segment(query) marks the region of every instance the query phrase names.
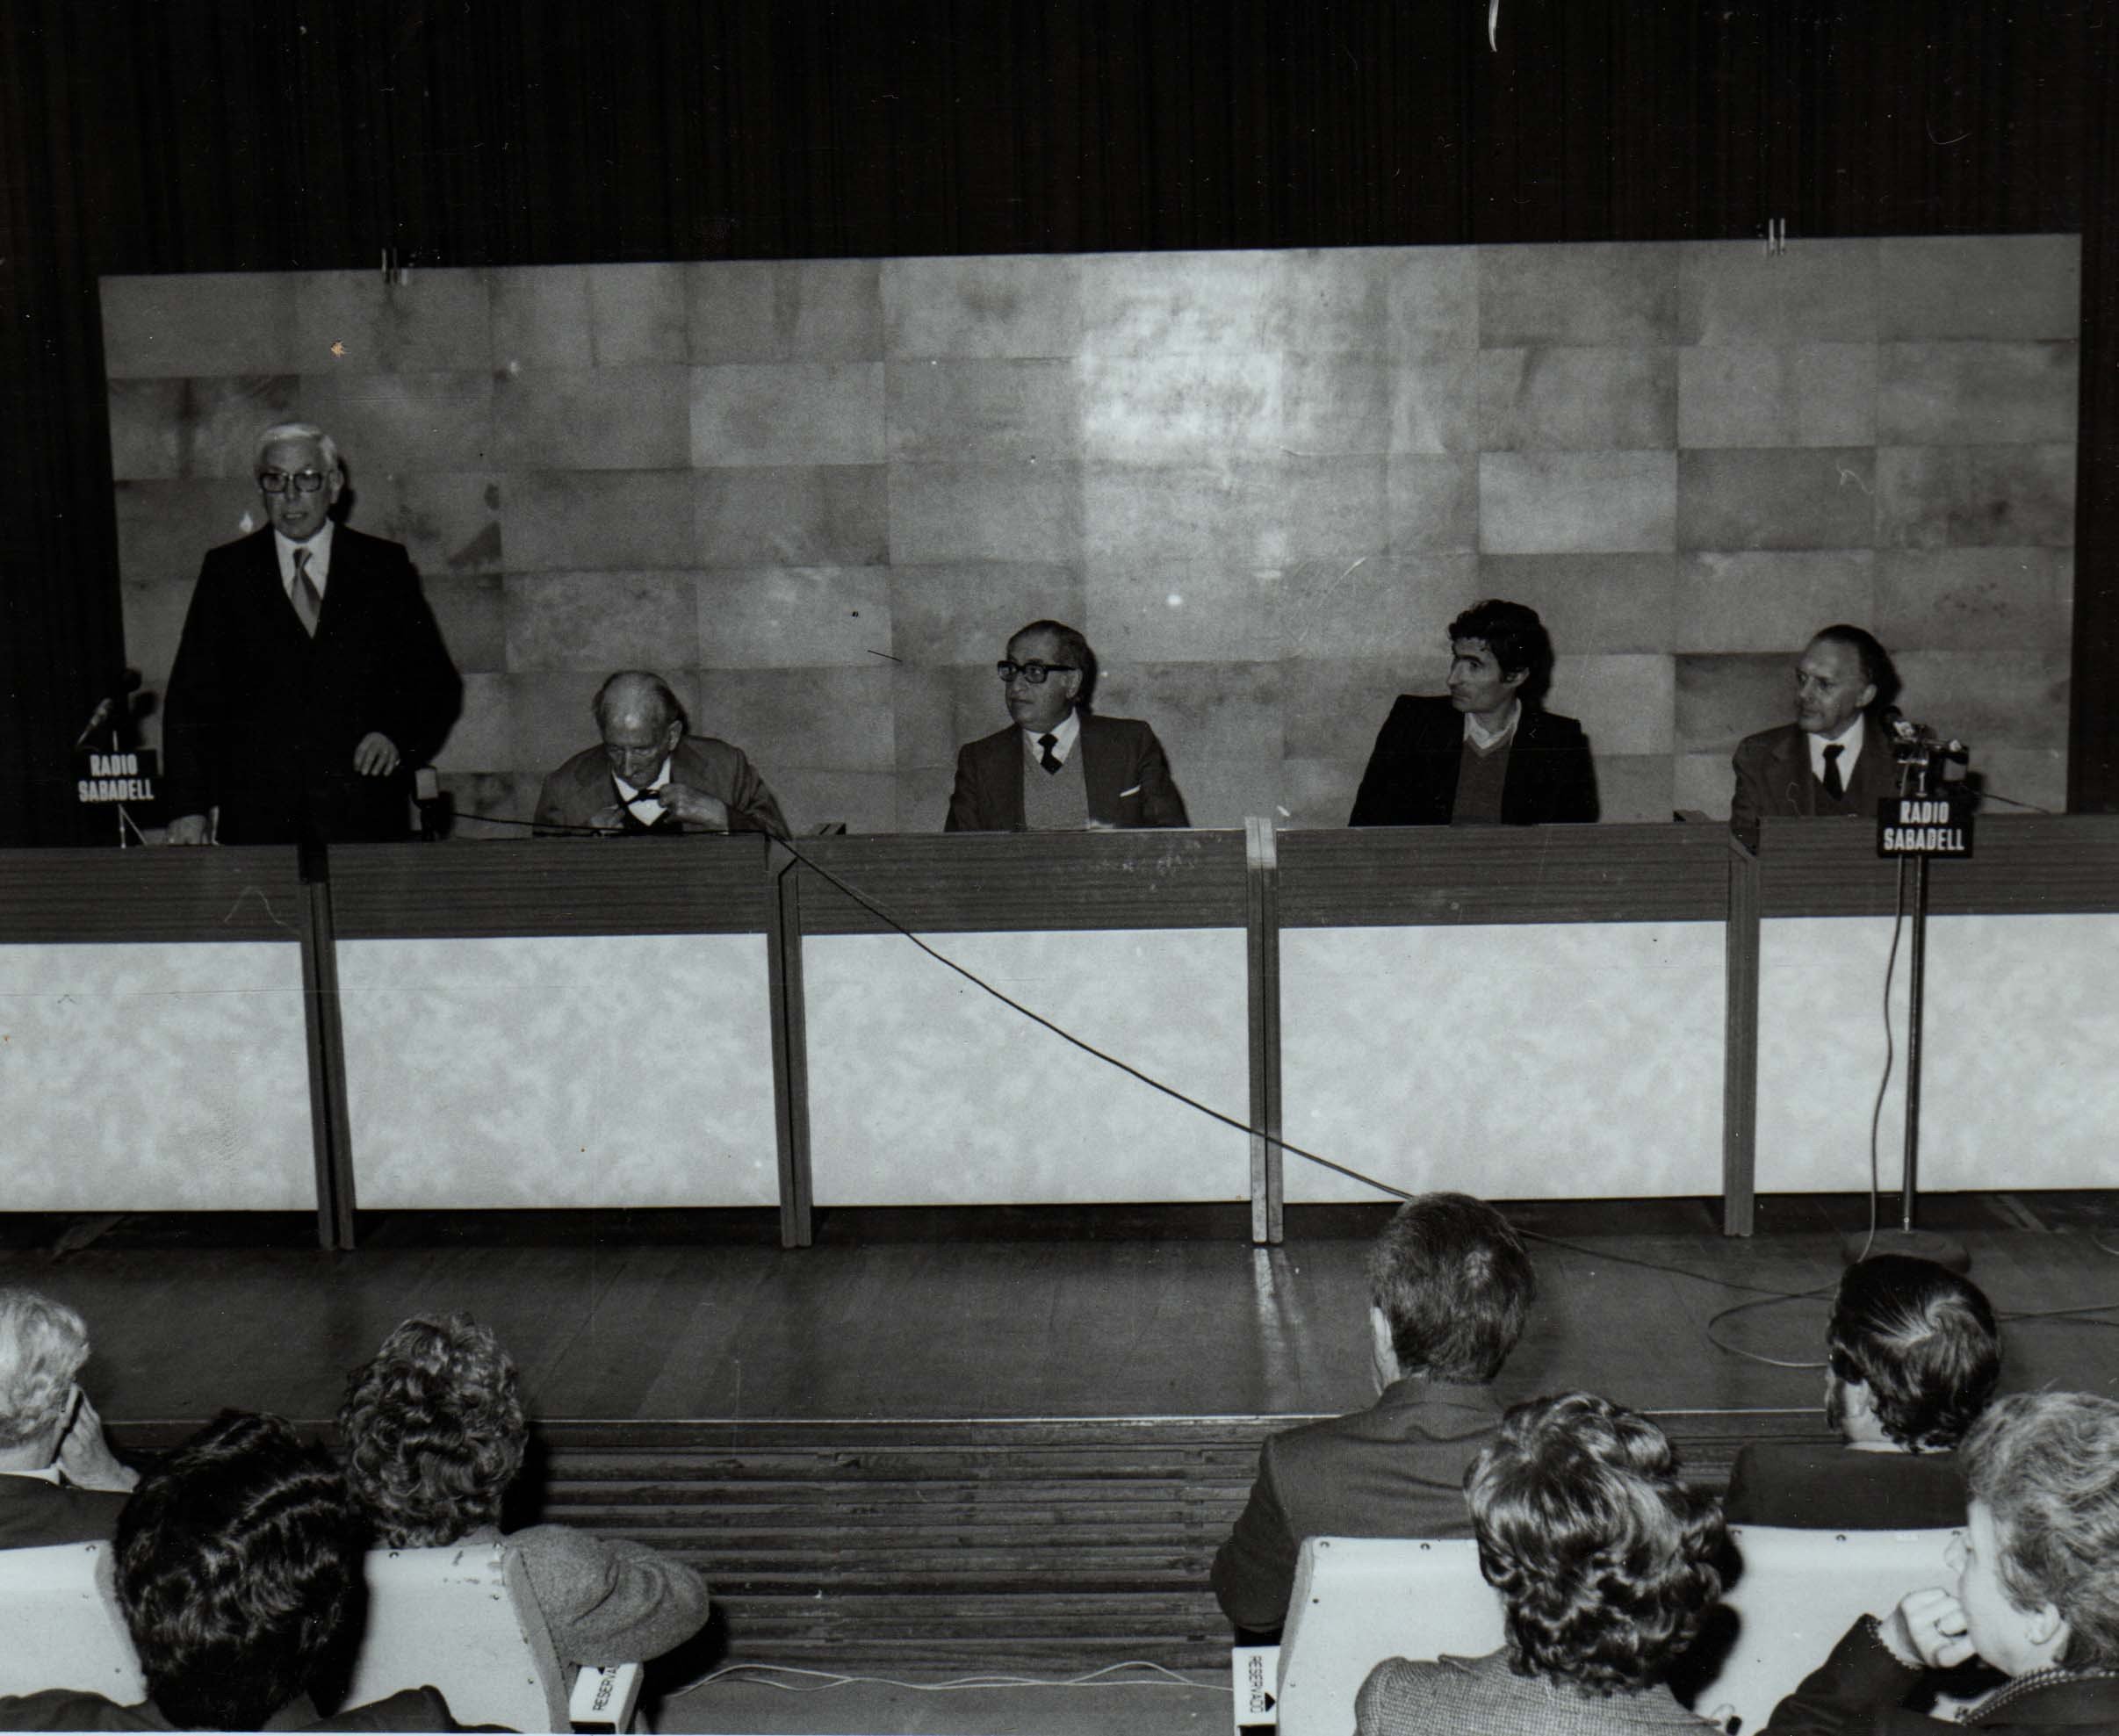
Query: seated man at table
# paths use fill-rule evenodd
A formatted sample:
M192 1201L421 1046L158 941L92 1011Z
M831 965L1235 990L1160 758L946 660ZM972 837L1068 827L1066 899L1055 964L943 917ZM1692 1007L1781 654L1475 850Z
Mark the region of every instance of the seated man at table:
M85 1323L76 1310L25 1289L0 1288L0 1547L18 1548L109 1538L139 1474L115 1459L105 1438L98 1415L76 1379L90 1351Z
M1008 727L960 747L945 831L1100 830L1186 826L1187 812L1154 730L1144 721L1094 715L1090 711L1096 671L1095 657L1080 632L1054 620L1030 623L1012 637L997 668L1012 721Z
M1843 1274L1828 1330L1826 1416L1845 1444L1754 1443L1742 1448L1733 1467L1724 1512L1730 1522L1837 1531L1946 1528L1963 1523L1964 1478L1954 1448L1993 1398L2001 1365L1998 1328L1988 1300L1971 1281L1931 1260L1884 1254L1853 1264Z
M540 828L623 834L758 832L785 839L789 832L772 793L741 750L717 738L690 735L683 706L661 677L645 671L621 671L609 677L591 705L602 742L571 757L545 778L534 818Z
M1877 720L1899 695L1899 678L1888 653L1872 634L1842 623L1815 633L1794 666L1795 720L1746 737L1734 752L1731 828L1755 838L1760 817L1874 818L1878 803L1898 792L1899 773L1891 733Z
M1371 1250L1368 1264L1372 1364L1380 1395L1366 1410L1298 1427L1266 1440L1248 1503L1212 1566L1212 1585L1223 1610L1238 1630L1260 1635L1279 1628L1285 1618L1301 1541L1308 1537L1462 1538L1472 1534L1463 1492L1465 1472L1499 1430L1503 1408L1491 1384L1522 1334L1535 1293L1535 1272L1518 1237L1498 1210L1467 1195L1445 1192L1418 1196L1398 1209Z
M319 1723L310 1689L333 1680L357 1645L364 1614L364 1533L338 1473L321 1449L304 1446L282 1418L230 1411L195 1435L142 1481L126 1506L115 1540L116 1593L149 1693L147 1701L125 1706L91 1691L60 1689L0 1699L0 1730L458 1730L443 1696L431 1687L406 1690Z

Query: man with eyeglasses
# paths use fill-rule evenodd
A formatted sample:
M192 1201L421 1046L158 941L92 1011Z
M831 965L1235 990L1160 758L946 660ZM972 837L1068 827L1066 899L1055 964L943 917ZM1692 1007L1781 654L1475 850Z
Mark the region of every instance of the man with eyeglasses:
M458 713L462 687L404 548L334 522L345 478L335 442L314 425L285 422L263 430L253 469L268 523L249 537L208 551L195 588L165 695L165 786L172 813L167 840L180 845L397 839L408 835L410 771L436 752Z
M1013 635L997 668L1012 724L960 748L945 831L1100 830L1186 826L1188 821L1183 799L1171 776L1165 754L1151 727L1142 720L1095 716L1087 710L1096 669L1093 654L1079 631L1056 621L1040 619Z

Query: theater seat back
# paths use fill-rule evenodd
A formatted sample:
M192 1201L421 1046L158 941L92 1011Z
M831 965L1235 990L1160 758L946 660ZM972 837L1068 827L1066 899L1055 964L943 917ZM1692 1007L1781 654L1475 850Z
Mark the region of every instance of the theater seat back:
M523 1732L569 1731L564 1678L544 1617L517 1555L501 1543L420 1549L370 1551L365 1560L369 1608L362 1645L355 1660L345 1704L351 1707L426 1684L442 1690L458 1724L499 1724Z
M1282 1736L1346 1736L1359 1689L1373 1665L1387 1657L1477 1656L1497 1649L1504 1638L1500 1602L1479 1572L1475 1544L1468 1540L1310 1538L1303 1543L1280 1655L1279 1719ZM1841 1533L1747 1525L1733 1531L1744 1570L1723 1600L1735 1621L1735 1636L1719 1666L1693 1698L1702 1713L1729 1708L1755 1731L1864 1612L1885 1615L1910 1590L1951 1582L1944 1560L1952 1531Z
M59 1689L94 1691L121 1704L134 1704L146 1696L141 1672L115 1597L109 1545L90 1542L0 1551L0 1694L15 1695Z
M1344 1736L1352 1727L1355 1696L1373 1665L1390 1655L1430 1659L1444 1653L1474 1657L1497 1649L1503 1637L1499 1599L1483 1580L1473 1541L1312 1538L1302 1542L1282 1644L1279 1714L1281 1736Z

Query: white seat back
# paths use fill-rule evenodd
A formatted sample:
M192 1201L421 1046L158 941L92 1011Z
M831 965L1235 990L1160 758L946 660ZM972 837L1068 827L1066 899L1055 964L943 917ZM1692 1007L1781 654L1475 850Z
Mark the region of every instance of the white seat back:
M88 1542L0 1551L0 1694L26 1694L54 1688L97 1692L123 1704L146 1697L141 1671L114 1595L110 1545Z
M370 1606L363 1641L353 1667L345 1704L355 1706L408 1689L429 1684L443 1692L456 1719L462 1724L500 1724L522 1732L568 1732L564 1677L544 1621L518 1556L501 1543L479 1543L423 1549L370 1551L365 1560Z
M1373 1665L1387 1657L1477 1656L1498 1649L1503 1639L1501 1603L1481 1575L1474 1542L1312 1538L1303 1542L1282 1643L1279 1715L1283 1736L1346 1736L1359 1689ZM1839 1533L1747 1525L1732 1530L1745 1568L1723 1601L1738 1620L1735 1639L1719 1671L1695 1698L1700 1712L1733 1709L1748 1730L1763 1726L1778 1701L1822 1661L1833 1645L1864 1613L1887 1614L1907 1591L1951 1582L1943 1560L1952 1531Z

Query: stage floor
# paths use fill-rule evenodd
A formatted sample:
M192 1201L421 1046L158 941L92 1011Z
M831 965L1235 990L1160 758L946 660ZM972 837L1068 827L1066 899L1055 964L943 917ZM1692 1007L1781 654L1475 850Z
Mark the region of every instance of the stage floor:
M360 1250L336 1257L314 1250L311 1221L291 1216L0 1221L0 1280L46 1290L82 1309L96 1339L84 1384L120 1437L134 1424L145 1444L232 1404L321 1423L336 1409L345 1374L407 1314L465 1308L493 1326L523 1366L532 1415L545 1423L1292 1416L1342 1411L1370 1396L1362 1257L1384 1207L1292 1208L1284 1247L1254 1250L1234 1207L826 1212L815 1248L780 1250L768 1214L739 1213L380 1214L363 1221ZM1527 1202L1507 1207L1522 1227L1574 1245L1536 1244L1541 1303L1503 1383L1512 1396L1583 1386L1657 1413L1757 1414L1763 1426L1815 1427L1820 1372L1744 1359L1709 1341L1709 1318L1755 1292L1816 1290L1836 1281L1841 1234L1867 1222L1863 1199L1764 1199L1754 1238L1723 1238L1712 1201ZM1971 1252L1974 1275L2005 1315L2119 1302L2119 1193L1942 1195L1925 1206L1923 1226L1957 1233ZM2005 1391L2052 1385L2119 1391L2112 1313L2013 1322L2006 1329ZM1827 1311L1822 1298L1762 1307L1721 1323L1725 1342L1785 1362L1816 1363Z

